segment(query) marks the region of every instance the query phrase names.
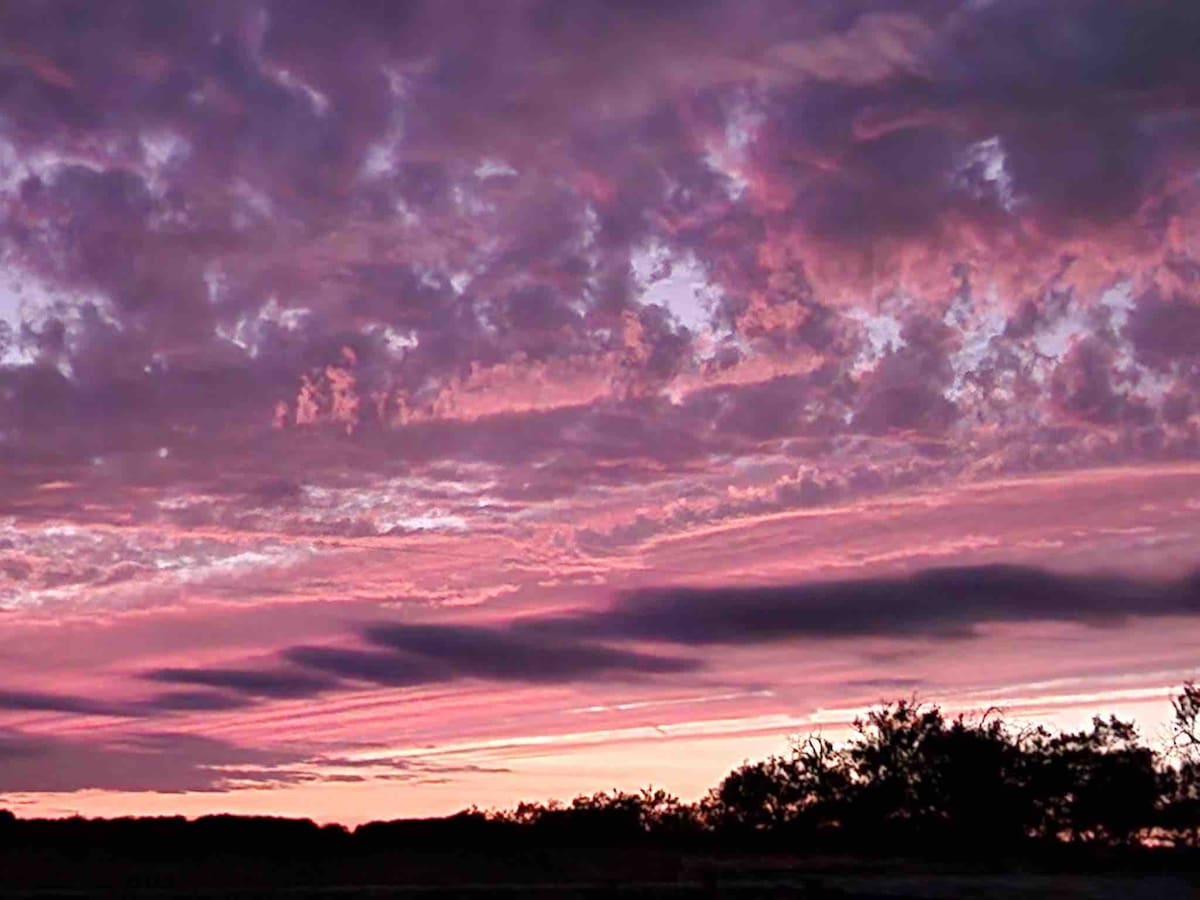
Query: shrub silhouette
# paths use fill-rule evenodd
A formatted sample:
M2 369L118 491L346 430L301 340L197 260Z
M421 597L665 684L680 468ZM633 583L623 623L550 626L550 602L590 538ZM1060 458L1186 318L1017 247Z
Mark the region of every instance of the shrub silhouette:
M1038 830L1042 837L1067 841L1126 844L1143 835L1157 823L1161 794L1167 782L1155 752L1139 744L1133 725L1111 717L1106 720L1096 717L1090 730L1052 736L1040 730L1032 735L1025 750L1032 772L1031 791L1039 813Z
M1133 726L1114 718L1094 720L1090 730L1052 735L1044 729L1015 732L990 713L973 722L961 716L948 721L938 708L903 700L879 707L855 723L856 736L840 750L819 737L793 743L791 757L775 756L737 768L700 805L709 828L734 836L787 832L823 846L884 846L903 852L991 853L1012 851L1032 841L1126 845L1156 833L1171 833L1178 843L1200 818L1200 760L1171 768L1151 749L1140 744Z
M636 794L621 791L603 792L578 796L566 805L553 801L545 804L521 803L511 811L492 814L495 823L523 828L546 844L606 846L644 842L651 838L662 840L676 840L700 833L701 826L693 807L680 803L677 798L661 790L647 788Z
M947 847L1011 845L1027 836L1032 806L1021 747L998 720L969 723L962 716L948 723L937 708L923 708L910 701L902 701L871 712L865 721L856 722L858 734L848 753L853 787L846 810L846 826L863 837L872 833L894 845Z

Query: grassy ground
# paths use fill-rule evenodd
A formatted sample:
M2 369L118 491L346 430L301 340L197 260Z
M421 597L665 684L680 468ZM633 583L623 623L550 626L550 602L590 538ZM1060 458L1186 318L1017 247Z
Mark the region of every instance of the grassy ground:
M1137 872L1054 872L956 866L898 862L746 857L707 858L702 856L597 851L593 852L468 855L449 853L351 859L318 865L293 862L273 865L234 859L171 866L141 865L95 859L59 860L50 871L48 859L0 859L0 897L85 899L115 896L167 900L208 897L237 898L400 898L495 897L510 898L592 898L601 897L694 898L894 898L1005 900L1020 898L1126 900L1192 900L1200 897L1200 874L1154 871L1152 866Z

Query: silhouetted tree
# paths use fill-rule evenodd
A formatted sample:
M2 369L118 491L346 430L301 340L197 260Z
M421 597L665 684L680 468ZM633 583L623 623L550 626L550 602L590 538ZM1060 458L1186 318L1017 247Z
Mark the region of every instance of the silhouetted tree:
M792 739L789 772L793 785L792 831L810 841L827 841L837 836L844 828L845 808L850 798L853 785L853 776L847 754L819 735L815 735L802 739Z
M1128 844L1155 826L1165 781L1155 752L1139 744L1134 726L1113 716L1106 720L1096 716L1090 730L1052 735L1041 729L1031 734L1025 749L1031 771L1031 788L1039 812L1038 833L1047 838L1078 842Z
M678 797L660 789L648 787L641 791L639 797L641 808L641 819L643 830L668 840L676 841L693 837L701 832L703 828L696 805L682 803Z
M702 802L703 817L710 827L735 834L788 833L806 838L807 845L878 846L895 850L955 853L991 853L1013 850L1031 839L1120 845L1135 842L1162 826L1168 809L1176 833L1200 816L1200 764L1170 771L1152 750L1140 744L1132 725L1114 718L1094 720L1091 730L1053 735L1041 728L1016 735L991 712L974 723L961 716L949 722L938 708L904 700L877 708L855 723L856 735L842 750L817 737L793 744L791 757L775 756L737 768Z
M793 760L774 755L758 762L747 762L730 773L702 802L703 817L710 827L729 832L759 832L776 830L791 822L795 817L797 807L803 800Z
M1192 681L1186 681L1173 701L1172 742L1173 765L1165 774L1167 784L1160 823L1164 838L1180 846L1200 846L1200 688Z
M894 844L909 843L932 852L969 847L994 849L999 845L1011 845L1025 838L1033 814L1020 748L999 719L970 723L962 716L948 723L937 707L923 707L913 701L900 701L872 711L866 719L855 723L859 735L848 750L851 788L846 806L846 826L860 836L873 834Z
M1173 745L1175 750L1186 758L1193 759L1200 755L1200 688L1191 680L1184 683L1179 694L1172 700L1173 714Z

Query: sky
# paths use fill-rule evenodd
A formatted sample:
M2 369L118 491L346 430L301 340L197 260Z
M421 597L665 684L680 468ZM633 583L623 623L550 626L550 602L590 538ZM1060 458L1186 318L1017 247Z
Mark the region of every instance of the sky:
M1135 717L1149 741L1162 739L1172 689L1197 672L1200 599L1200 6L1192 0L780 0L413 2L30 2L0 4L0 805L24 815L250 812L352 823L654 784L693 800L739 762L786 750L789 734L837 734L874 702L911 695L972 716L996 705L1012 718L1074 728L1098 711Z

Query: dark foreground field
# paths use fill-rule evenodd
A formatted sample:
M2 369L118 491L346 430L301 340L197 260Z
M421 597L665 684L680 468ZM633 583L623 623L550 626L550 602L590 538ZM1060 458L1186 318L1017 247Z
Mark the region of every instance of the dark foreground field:
M977 898L981 900L1020 898L1127 900L1172 900L1197 897L1196 887L1178 879L1162 876L1139 880L1096 877L894 878L808 880L787 878L713 884L669 884L633 883L625 885L483 885L446 888L377 886L286 889L233 889L225 891L134 892L99 889L84 892L47 890L4 892L5 897L53 898L146 897L171 898L237 898L282 897L310 900L342 898L433 898L466 897L512 898L531 897L549 900L601 897L691 898L821 898L853 900Z
M1181 900L1200 897L1200 874L1184 861L1148 855L1125 861L1069 861L1065 866L1025 860L1001 866L928 862L733 855L702 855L601 850L597 851L365 856L344 860L268 862L235 856L192 862L131 864L92 855L74 858L0 856L0 896L19 898L203 898L413 898L490 897L583 898L615 896L661 898L727 897L876 898L1095 898L1121 900Z

